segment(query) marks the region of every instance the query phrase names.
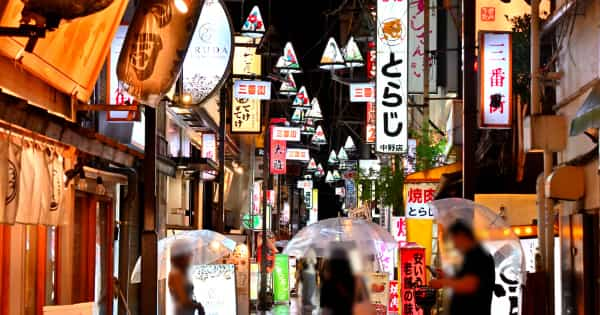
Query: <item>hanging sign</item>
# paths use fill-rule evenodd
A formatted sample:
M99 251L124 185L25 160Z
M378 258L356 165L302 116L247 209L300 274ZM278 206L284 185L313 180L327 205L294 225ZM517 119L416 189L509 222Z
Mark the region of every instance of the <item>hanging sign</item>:
M423 74L426 55L424 44L425 35L424 14L425 5L429 4L429 51L435 51L437 48L437 1L431 0L420 0L416 1L411 1L409 7L410 20L409 23L409 56L410 66L408 82L409 93L423 93L424 89L424 78ZM436 67L433 63L431 56L428 56L429 68L429 92L434 94L437 90L437 74Z
M375 102L375 87L374 83L352 83L350 86L350 98L351 102Z
M287 169L286 158L286 151L287 145L286 141L272 139L271 140L270 163L270 170L271 174L275 175L279 174L281 175L285 174Z
M433 201L436 193L438 184L434 183L405 183L406 195L406 217L410 219L433 219L433 213L428 204Z
M318 222L318 189L314 188L316 189L312 189L312 206L310 209L308 225Z
M423 315L423 309L415 303L415 288L426 285L427 281L426 274L425 249L416 245L414 246L402 247L400 250L400 260L401 264L399 268L399 277L402 289L401 290L401 297L402 315Z
M397 280L393 280L389 282L389 295L388 312L392 314L396 314L400 312L399 305L400 298L399 293L399 287L400 287Z
M376 308L377 314L386 314L388 304L389 282L389 275L386 273L369 273L367 277L367 286L369 293L369 295L372 305Z
M313 187L313 181L311 180L299 180L297 183L297 187L298 189L307 190L311 190Z
M243 98L265 100L271 100L271 82L267 81L255 81L241 80L237 80L234 84L234 98Z
M407 239L406 218L399 216L392 216L391 221L391 233L396 241L401 242L405 242Z
M197 104L202 102L216 90L221 85L229 70L233 57L233 46L232 25L228 13L226 9L221 1L205 1L186 56L183 65L182 77L184 93L190 93L192 97L192 103Z
M260 267L258 263L251 263L250 268L250 299L251 301L255 301L258 299L258 295L260 279Z
M309 161L310 159L310 154L308 149L287 148L286 155L286 159L288 160L305 161Z
M301 132L300 128L292 127L286 127L274 126L276 127L272 127L272 139L275 140L282 141L299 142L301 138Z
M236 45L234 50L233 71L233 75L238 76L256 76L261 74L261 56L256 54L256 47L252 47L250 44L254 41L250 38L241 36L236 36L235 41Z
M231 125L231 133L261 133L261 104L259 99L239 98L234 97L232 102Z
M195 265L191 266L190 271L191 279L194 286L194 295L203 306L206 314L236 314L237 310L236 303L231 303L236 300L236 289L235 266L231 264L223 265L215 264L217 265Z
M274 302L278 303L283 302L288 302L290 297L289 274L289 256L284 254L275 254L275 263L273 275L273 286Z
M481 89L480 98L481 128L510 128L512 123L512 42L510 33L488 32L482 32L480 40L480 69L479 69Z
M406 149L407 144L408 116L407 112L408 90L408 1L377 0L377 74L376 83L377 87L376 94L376 150L381 153L400 154Z
M211 160L216 161L216 136L215 134L205 133L206 134L202 134L202 158L210 159Z
M110 55L110 61L108 81L109 97L109 104L122 105L133 104L134 98L130 95L127 92L119 83L117 76L117 70L118 60L127 32L128 26L122 25L117 28L115 36L111 44ZM116 121L129 121L133 120L138 116L136 112L128 111L107 111L107 121L115 122Z
M376 130L377 128L375 122L376 117L375 108L375 101L367 102L367 112L365 116L366 117L365 130L365 143L375 143L376 135ZM375 42L369 42L368 46L369 48L367 52L367 77L370 81L377 77L377 66L376 62L377 56L377 51L375 48Z

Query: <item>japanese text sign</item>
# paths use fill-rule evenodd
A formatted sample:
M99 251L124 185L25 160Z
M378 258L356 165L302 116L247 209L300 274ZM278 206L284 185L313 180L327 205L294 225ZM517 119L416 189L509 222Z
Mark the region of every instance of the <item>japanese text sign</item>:
M237 80L234 84L234 97L237 98L258 99L261 100L271 100L271 82L267 81L257 81Z
M287 169L286 158L287 146L287 142L283 140L278 140L274 138L274 131L275 127L271 127L271 132L270 161L270 170L271 174L278 174L282 175L286 173Z
M371 101L366 103L366 112L365 135L365 143L369 143L371 144L376 142L376 122L375 101ZM376 60L377 52L375 48L375 42L369 40L368 44L367 67L367 78L371 80L376 78L377 71L376 64Z
M314 188L316 189L312 189L312 199L310 211L309 216L308 225L315 223L318 221L318 189Z
M407 240L406 219L405 217L397 216L392 216L391 221L391 233L395 239L395 240L400 242L404 242Z
M305 161L309 161L310 157L310 154L308 149L304 149L288 148L286 154L286 159L288 160Z
M391 313L397 313L400 311L399 306L400 297L399 292L399 286L398 281L394 280L393 280L389 282L389 295L388 312Z
M512 112L512 48L511 33L482 32L480 40L480 86L481 84L480 100L481 127L486 128L511 128Z
M202 137L202 158L210 159L211 160L216 161L216 138L215 134L203 134Z
M231 124L231 131L234 133L259 133L261 130L261 105L260 100L244 98L234 98L232 103Z
M375 87L373 83L352 83L350 86L350 102L371 102L375 101Z
M256 47L249 47L252 45L246 45L252 43L253 39L247 37L237 36L236 35L235 40L236 45L234 49L233 72L234 75L248 76L257 75L261 75L261 56L256 53Z
M301 132L300 128L290 127L279 127L277 126L272 128L272 139L275 140L284 141L299 142L301 138Z
M400 250L400 260L401 264L399 267L400 278L401 296L401 315L423 315L423 310L415 302L415 288L426 285L427 280L426 275L425 249L417 246L411 246L409 247L402 247Z
M377 0L377 59L376 66L377 70L376 85L376 150L381 153L400 154L406 149L408 120L407 110L408 92L408 8L409 0Z
M405 185L406 197L406 217L410 219L433 219L433 211L429 208L429 203L434 200L435 195L437 191L437 183L408 183Z
M431 56L427 56L425 49L425 33L424 16L425 6L429 1L429 51L435 51L437 48L437 16L436 1L430 0L410 0L409 9L409 59L410 63L409 65L408 84L410 93L423 93L424 89L424 78L423 74L425 61L427 57L429 64L429 72L430 92L435 93L437 89L436 68L433 64L433 60Z
M377 314L387 314L386 309L387 309L389 288L388 286L389 282L389 275L386 273L369 273L367 277L367 285L369 293L370 300L374 307L376 308Z
M311 180L299 180L297 183L297 188L300 189L305 190L309 190L313 189L313 181Z

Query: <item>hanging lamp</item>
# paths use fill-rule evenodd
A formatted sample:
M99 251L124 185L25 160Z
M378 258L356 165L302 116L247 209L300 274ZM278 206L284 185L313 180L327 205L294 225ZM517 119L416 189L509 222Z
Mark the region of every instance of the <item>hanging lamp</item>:
M266 31L263 19L262 18L260 10L258 6L254 6L242 27L241 31L241 35L248 37L255 38L262 38Z
M279 71L284 74L291 73L301 73L303 69L301 69L295 52L292 44L289 41L284 47L283 55L278 60L275 67Z
M320 62L319 67L324 70L338 70L346 68L346 63L337 43L333 37L331 37L328 42L326 46Z
M358 46L353 37L350 37L346 45L343 49L343 56L347 67L351 68L364 66L365 62Z

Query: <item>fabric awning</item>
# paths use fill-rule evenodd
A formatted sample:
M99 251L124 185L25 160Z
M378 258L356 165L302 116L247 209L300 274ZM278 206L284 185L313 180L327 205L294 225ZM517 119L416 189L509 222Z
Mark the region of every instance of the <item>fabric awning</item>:
M570 136L574 136L578 135L582 133L586 130L590 128L600 128L600 82L593 87L574 117L571 122Z

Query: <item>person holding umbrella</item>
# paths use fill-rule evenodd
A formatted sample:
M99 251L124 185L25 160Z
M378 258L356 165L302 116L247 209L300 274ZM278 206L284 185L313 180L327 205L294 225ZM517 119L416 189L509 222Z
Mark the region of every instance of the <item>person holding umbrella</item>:
M437 279L432 279L429 284L433 288L437 289L444 288L452 289L453 293L451 300L450 311L449 315L490 315L491 311L492 297L495 279L495 266L493 258L482 246L477 239L472 228L461 220L457 220L448 228L448 233L456 249L464 255L463 263L455 277L445 277L441 271L437 271Z
M204 315L205 313L202 304L196 301L193 293L194 289L193 285L187 276L192 259L189 249L191 245L184 239L175 241L171 249L171 270L168 276L168 282L169 290L173 298L175 306L175 315Z

